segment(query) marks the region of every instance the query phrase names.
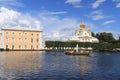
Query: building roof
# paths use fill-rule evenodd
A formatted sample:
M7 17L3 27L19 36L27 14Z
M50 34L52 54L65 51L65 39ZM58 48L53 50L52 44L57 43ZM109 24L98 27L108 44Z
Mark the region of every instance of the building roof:
M17 28L14 27L12 28L1 28L1 30L9 30L22 31L28 31L39 32L43 32L41 30L33 28L27 28L15 27Z

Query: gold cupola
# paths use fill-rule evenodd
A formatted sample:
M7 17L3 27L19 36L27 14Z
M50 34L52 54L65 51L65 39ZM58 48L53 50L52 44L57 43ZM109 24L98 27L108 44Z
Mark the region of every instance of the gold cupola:
M91 37L92 34L91 33L90 24L88 27L87 33L88 32Z
M88 29L88 30L86 31L91 32L90 26L89 24Z
M83 18L82 21L80 25L80 28L85 28L86 24L85 25Z
M78 35L79 33L78 26L75 31L75 35Z

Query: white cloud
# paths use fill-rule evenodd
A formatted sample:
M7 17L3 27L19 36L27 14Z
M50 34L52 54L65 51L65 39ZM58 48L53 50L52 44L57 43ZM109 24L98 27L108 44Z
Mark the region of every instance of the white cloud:
M114 2L120 2L120 0L111 0Z
M14 10L3 7L1 7L0 10L0 27L15 27L19 25L19 26L24 27L28 27L29 28L31 26L35 28L39 28L40 30L41 26L40 28L41 23L38 21L39 20L33 17L28 14L23 14L19 12L15 11Z
M92 16L93 20L100 20L106 18L102 15L96 15Z
M90 15L87 16L93 19L91 20L99 20L109 17L102 14L104 13L100 10L97 10L92 12L91 11Z
M116 8L120 8L120 0L112 0L113 2L117 2L116 7Z
M103 23L103 25L105 25L110 24L115 22L115 20L110 20Z
M19 2L21 1L15 0L0 0L0 7L5 6L3 7L8 7L11 6L9 7L14 6L23 7L23 3Z
M120 4L119 2L116 6L116 8L120 8Z
M43 38L45 39L43 40L49 40L47 39L51 40L49 39L54 40L63 39L67 37L67 36L71 36L72 35L72 31L73 33L75 29L78 24L81 24L78 22L77 21L75 18L61 18L55 15L45 14L43 13L45 12L39 14L39 18L42 24L42 26L44 26L43 32L44 36L47 36ZM56 35L58 36L55 36Z
M43 34L44 38L43 36L44 40L52 40L54 41L59 40L63 40L61 41L69 39L66 37L66 34L62 34L58 31L52 31L49 33L45 33Z
M96 8L100 6L100 4L101 4L107 0L97 0L96 2L92 4L92 8Z
M66 11L59 11L57 12L47 12L47 14L54 14L52 15L57 14L66 14L68 12Z
M66 0L66 2L65 3L73 5L75 8L81 8L82 7L81 2L83 0Z
M74 3L77 3L81 1L82 0L66 0L66 3L72 3L70 4Z

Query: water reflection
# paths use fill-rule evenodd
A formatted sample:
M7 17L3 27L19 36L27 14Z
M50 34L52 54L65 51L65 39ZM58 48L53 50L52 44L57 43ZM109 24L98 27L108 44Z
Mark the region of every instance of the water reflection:
M30 72L34 73L38 73L36 72L39 71L41 66L42 59L41 55L38 54L42 54L40 52L36 52L32 51L33 52L27 51L29 52L24 51L26 52L22 51L13 51L15 52L9 51L11 52L6 52L0 53L0 76L4 78L8 78L9 79L14 78L20 76L18 77L22 76L26 76L26 75L28 76L32 73Z
M77 67L76 65L77 69L79 69L80 73L82 79L85 79L86 74L90 72L91 72L91 71L93 67L92 68L93 65L91 59L90 61L90 56L77 56L76 59L76 63Z
M66 55L62 52L49 52L31 51L11 51L9 52L0 52L0 80L119 80L120 78L120 58L120 54L109 54L93 53L92 56L70 56Z

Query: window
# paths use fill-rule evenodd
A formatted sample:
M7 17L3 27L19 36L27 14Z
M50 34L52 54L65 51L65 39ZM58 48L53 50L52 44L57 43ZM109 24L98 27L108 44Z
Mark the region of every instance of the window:
M31 45L31 49L33 49L33 45Z
M19 49L21 49L21 45L19 45Z
M28 33L25 33L25 37L27 34Z
M39 35L38 33L37 36Z
M38 45L36 47L38 50Z
M27 42L27 38L25 38L25 42Z
M6 36L8 36L8 32L6 32Z
M6 39L6 42L8 42L8 36Z
M8 48L8 45L6 45L6 48Z
M33 32L31 35L33 36Z
M14 49L14 45L12 45L12 49Z
M12 42L15 42L15 40L16 39L12 38Z
M31 39L31 43L33 43L33 39Z
M21 33L19 33L19 36L21 36Z
M19 38L19 42L22 42L22 40L23 39Z
M12 36L14 36L14 32L12 32Z
M27 45L25 45L25 49L27 49Z
M36 39L37 44L39 40L40 39Z

